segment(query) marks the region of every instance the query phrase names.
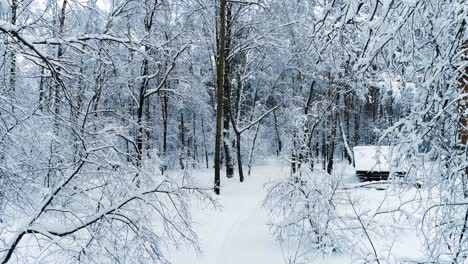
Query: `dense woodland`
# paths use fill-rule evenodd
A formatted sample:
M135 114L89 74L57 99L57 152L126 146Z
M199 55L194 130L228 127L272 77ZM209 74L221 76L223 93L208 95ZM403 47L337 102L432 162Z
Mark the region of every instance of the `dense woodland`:
M425 208L430 221L418 223L427 230L427 258L420 263L462 263L468 256L467 96L468 88L468 1L461 0L0 0L0 263L165 263L164 247L185 242L198 248L197 237L190 223L189 199L193 197L216 206L213 187L203 188L193 183L190 171L203 168L216 169L209 177L217 194L223 195L222 185L225 177L248 181L254 164L266 157L277 156L289 162L292 185L296 188L305 174L332 175L337 162L353 162L352 146L361 145L398 145L409 168L406 180L437 192L438 202ZM326 231L312 241L329 253L338 251L337 240ZM331 210L324 194L306 198ZM292 204L273 199L270 207L287 209ZM289 188L271 189L272 197L281 197ZM430 163L431 170L421 172L421 162ZM299 205L303 192L290 200ZM168 177L167 172L182 171L177 177Z

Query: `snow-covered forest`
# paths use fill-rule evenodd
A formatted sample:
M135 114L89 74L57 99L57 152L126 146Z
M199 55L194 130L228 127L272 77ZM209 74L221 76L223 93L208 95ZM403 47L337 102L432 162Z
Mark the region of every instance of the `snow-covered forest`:
M0 0L0 263L141 263L208 264L417 263L468 263L468 0ZM394 154L384 163L376 156L383 146ZM369 175L385 170L386 176L370 182Z

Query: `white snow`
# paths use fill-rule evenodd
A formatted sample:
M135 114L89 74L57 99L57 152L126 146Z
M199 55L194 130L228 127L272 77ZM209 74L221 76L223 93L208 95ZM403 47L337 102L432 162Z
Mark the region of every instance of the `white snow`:
M390 171L390 167L392 158L392 148L389 146L357 146L353 148L355 160L355 165L356 171L365 171L386 172Z
M283 245L274 239L268 227L271 219L263 205L266 193L265 184L289 176L289 166L278 161L270 161L261 165L253 166L252 175L246 176L245 183L239 183L237 176L229 179L222 175L221 195L214 197L223 208L206 207L206 203L194 199L191 204L195 231L199 236L201 252L197 252L189 246L181 246L177 249L171 249L167 258L174 264L288 264L292 256L297 253L297 245L292 241L283 241ZM342 175L342 181L347 187L361 217L365 221L369 221L376 230L372 230L373 241L379 256L388 256L389 263L401 263L408 260L424 259L424 249L422 241L418 234L416 225L411 224L411 219L420 218L422 211L418 197L425 197L419 199L426 199L430 195L414 188L404 190L383 184L379 189L371 188L360 188L351 166L344 162L336 163L336 173ZM350 263L362 263L364 256L349 253L326 255L317 252L311 254L311 258L307 258L307 264L318 263L327 264ZM211 186L213 178L213 170L202 169L191 172L196 184L200 186ZM349 222L355 224L354 229L349 226L346 234L355 236L357 244L362 243L368 245L360 226L357 222ZM355 214L346 207L338 206L338 216L348 219L355 218ZM357 147L357 151L363 151L369 147ZM391 232L385 231L388 226L393 228ZM386 233L385 237L380 236L381 232ZM389 151L389 147L383 149Z
M246 176L245 183L239 183L238 176L228 180L224 175L221 179L222 183L221 194L217 199L222 206L221 210L206 208L199 204L193 206L193 215L195 228L200 238L202 252L198 254L192 249L185 247L171 253L170 259L173 264L248 264L253 263L284 264L281 247L272 237L269 231L267 211L263 208L262 204L266 194L264 188L264 184L276 178L287 175L287 170L278 165L266 164L252 168L252 175ZM213 176L213 170L195 171L195 178L207 183L211 183Z

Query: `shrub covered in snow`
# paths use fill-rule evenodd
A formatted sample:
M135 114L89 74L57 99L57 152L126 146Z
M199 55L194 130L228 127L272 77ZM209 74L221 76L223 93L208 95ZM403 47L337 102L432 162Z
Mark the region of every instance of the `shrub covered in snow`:
M327 174L325 171L318 169L312 171L303 166L300 171L284 180L271 184L265 203L266 207L270 210L271 218L271 226L276 238L281 242L294 240L298 251L301 251L300 255L308 251L318 251L329 254L333 252L340 252L344 251L349 243L341 234L337 229L339 225L336 208L337 204L337 189L340 183L340 178L336 176Z

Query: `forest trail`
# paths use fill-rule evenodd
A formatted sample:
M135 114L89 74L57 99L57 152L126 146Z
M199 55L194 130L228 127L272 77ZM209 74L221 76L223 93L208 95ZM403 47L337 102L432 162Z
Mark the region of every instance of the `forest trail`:
M192 205L194 225L195 230L199 236L202 252L197 254L193 249L181 248L176 252L172 253L170 259L174 264L251 264L255 263L284 264L281 247L272 237L268 224L267 211L263 208L262 204L266 194L264 186L269 182L287 174L287 170L276 164L267 164L254 167L251 175L246 177L245 183L239 183L237 177L230 179L223 177L222 182L221 196L217 197L222 209L203 208L197 204ZM206 180L212 180L212 170L206 170L194 176Z

